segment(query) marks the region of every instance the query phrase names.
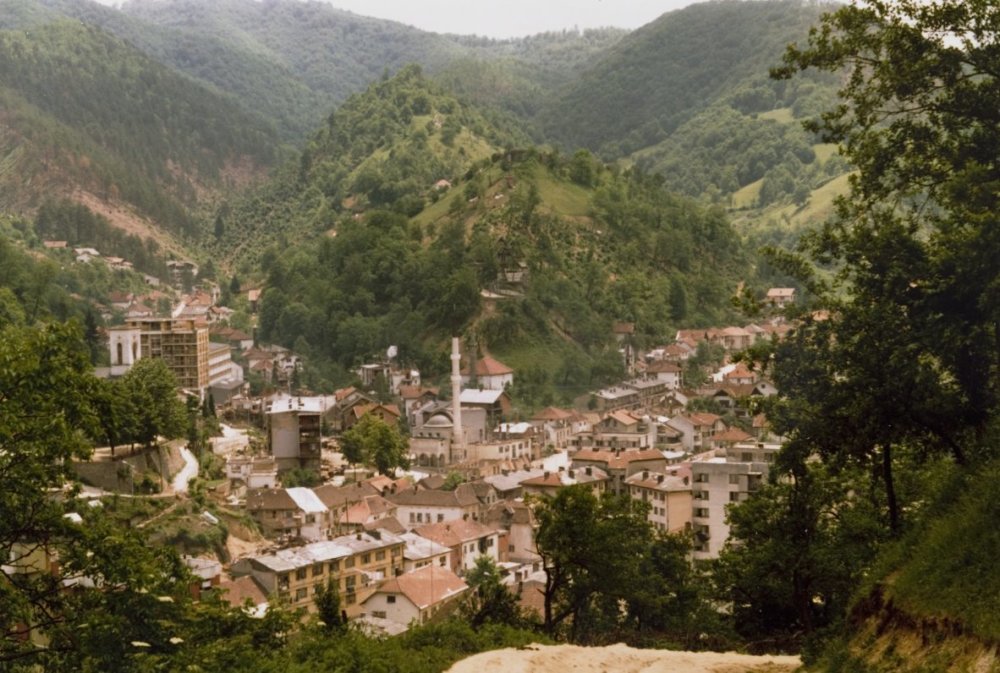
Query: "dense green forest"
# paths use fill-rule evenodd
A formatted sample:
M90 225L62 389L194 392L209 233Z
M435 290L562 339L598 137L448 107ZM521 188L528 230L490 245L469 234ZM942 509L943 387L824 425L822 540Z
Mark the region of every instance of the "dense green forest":
M409 66L393 77L385 77L332 112L303 149L297 161L286 163L269 184L245 198L221 206L207 247L248 272L275 241L284 250L289 240L309 240L332 229L342 215L362 212L371 207L385 208L411 216L440 195L434 184L441 180L457 180L478 160L489 157L501 147L527 141L525 136L514 126L503 127L503 120L489 120L477 109L464 104L425 77L418 66Z
M398 212L379 211L340 220L334 237L264 258L263 267L268 276L260 317L260 335L345 368L396 344L402 357L419 363L430 374L444 372L446 337L455 331L517 365L527 365L522 401L530 405L552 402L558 389L562 400L620 376L621 361L613 342L612 323L617 320L635 322L638 341L651 344L679 325L712 324L732 316L729 303L739 281L754 276L754 266L722 211L703 208L694 201L665 192L659 179L634 171L615 173L583 150L568 160L553 154L517 150L478 163L466 179L411 219ZM523 274L525 280L510 284L506 273ZM500 297L483 300L484 289Z
M533 99L541 86L549 86L568 76L620 38L624 31L614 29L541 34L520 39L498 40L428 33L399 23L355 15L324 3L227 1L223 2L129 2L119 11L85 0L32 0L31 15L58 13L91 23L132 43L151 57L241 101L254 100L254 109L272 123L284 140L298 142L312 133L332 108L366 87L386 71L394 72L411 63L418 63L430 73L451 69L454 62L465 59L483 68L498 68L524 85L512 93L520 99ZM458 76L464 83L455 90L485 96L497 106L517 112L538 107L533 101L524 109L491 91L486 91L465 71L450 74L450 86Z
M747 78L758 78L779 59L784 45L803 36L822 11L821 6L789 0L759 3L721 2L698 4L665 15L628 35L590 68L547 102L540 119L547 135L566 146L584 146L608 158L619 157L660 142L699 111L738 88Z
M0 92L8 112L4 138L7 151L2 180L11 202L37 206L39 193L32 182L46 183L67 196L79 187L105 201L125 201L164 230L191 237L198 228L191 211L201 187L225 187L223 173L234 166L252 174L275 160L275 135L268 127L235 104L208 91L150 59L123 42L83 23L60 20L20 30L0 30L0 66L5 74ZM9 25L10 16L3 14L0 23ZM17 171L16 179L7 171Z

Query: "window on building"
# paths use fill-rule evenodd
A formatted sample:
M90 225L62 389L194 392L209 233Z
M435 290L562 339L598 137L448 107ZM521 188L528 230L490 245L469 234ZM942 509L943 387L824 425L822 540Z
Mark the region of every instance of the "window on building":
M306 579L307 575L307 568L299 568L296 572L296 580L302 580Z
M353 591L356 584L356 576L349 576L345 578L345 588L349 591Z
M348 568L353 568L355 565L355 561L354 557L350 557L345 560L345 567Z
M741 501L741 493L739 492L730 492L729 495L729 501L732 502L737 502Z
M340 563L338 559L329 563L329 572L332 573L338 572L340 567Z
M438 514L437 517L437 522L443 522L444 520L444 514Z
M371 561L371 554L367 553L363 555L362 559L362 563L365 565L369 564Z
M412 512L410 512L409 515L409 521L410 523L414 523L416 519L415 514Z
M307 588L304 587L297 589L295 597L296 601L304 600L307 596Z
M320 577L323 573L323 564L319 563L314 565L312 569L312 577Z
M446 560L447 560L446 556L441 556L439 559L439 565L443 567L444 566L446 565Z
M693 476L696 483L705 483L709 482L709 474L705 473L699 473Z
M385 619L387 614L386 611L372 611L372 616L376 618L378 618Z
M395 604L396 602L396 596L394 595L387 595L386 600L387 604Z
M740 482L740 475L738 474L730 474L729 477L729 484L739 484Z

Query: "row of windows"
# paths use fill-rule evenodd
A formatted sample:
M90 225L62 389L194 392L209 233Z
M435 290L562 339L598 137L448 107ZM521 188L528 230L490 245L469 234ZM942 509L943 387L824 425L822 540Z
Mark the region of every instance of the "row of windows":
M412 523L433 523L433 517L432 513L410 512L409 517L409 522ZM438 513L436 516L436 522L444 522L444 514Z

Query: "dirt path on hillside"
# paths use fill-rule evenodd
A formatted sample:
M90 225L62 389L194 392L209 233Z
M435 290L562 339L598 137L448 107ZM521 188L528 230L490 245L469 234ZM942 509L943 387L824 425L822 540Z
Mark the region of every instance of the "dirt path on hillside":
M449 673L727 673L789 673L801 667L800 658L792 656L755 656L732 653L669 651L663 650L638 650L620 644L602 648L532 645L524 649L507 649L483 653L459 662L449 669Z

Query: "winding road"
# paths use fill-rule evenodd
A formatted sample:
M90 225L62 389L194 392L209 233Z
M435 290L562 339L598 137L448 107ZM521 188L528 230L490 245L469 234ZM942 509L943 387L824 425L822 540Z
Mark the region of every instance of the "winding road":
M196 477L199 471L199 465L197 459L191 451L185 447L180 447L180 452L185 462L184 466L173 478L171 483L174 493L178 494L187 492L190 480Z

